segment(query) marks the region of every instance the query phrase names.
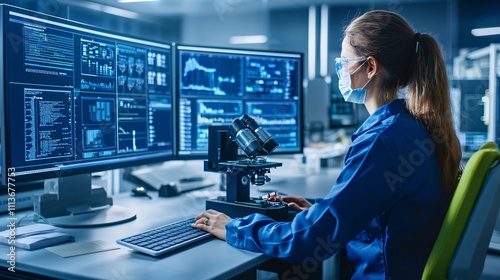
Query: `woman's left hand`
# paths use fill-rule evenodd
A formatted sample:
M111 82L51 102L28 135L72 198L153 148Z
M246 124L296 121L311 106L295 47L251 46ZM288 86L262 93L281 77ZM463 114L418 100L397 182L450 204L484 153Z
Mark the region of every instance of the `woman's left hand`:
M226 230L225 225L233 219L223 213L210 209L198 214L195 218L195 222L192 226L206 231L218 238L225 241L226 239Z

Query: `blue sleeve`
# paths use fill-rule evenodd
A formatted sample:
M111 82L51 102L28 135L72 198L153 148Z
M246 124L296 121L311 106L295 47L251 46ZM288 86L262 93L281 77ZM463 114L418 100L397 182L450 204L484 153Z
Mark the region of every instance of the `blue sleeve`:
M381 214L402 195L404 178L398 175L397 149L392 145L392 141L379 134L371 139L358 139L349 150L346 156L345 166L335 184L325 198L316 200L315 204L309 209L301 212L290 222L278 222L259 214L254 214L241 218L234 219L226 225L226 239L229 244L235 247L263 253L270 256L283 259L290 262L300 263L310 256L318 260L324 260L340 250L377 216Z

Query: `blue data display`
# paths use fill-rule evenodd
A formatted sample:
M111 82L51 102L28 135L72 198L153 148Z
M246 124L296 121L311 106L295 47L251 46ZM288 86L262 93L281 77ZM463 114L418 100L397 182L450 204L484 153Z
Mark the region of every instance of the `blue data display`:
M179 155L194 156L206 156L208 147L208 127L212 125L227 125L245 113L252 117L275 137L279 144L278 149L274 152L300 152L302 148L302 140L301 129L302 125L301 110L302 106L301 69L302 58L300 54L281 53L258 51L182 46L177 47L179 98L179 109L178 113L179 123Z
M243 61L242 57L228 55L196 54L182 53L181 58L182 72L179 73L181 81L181 87L182 95L203 96L216 96L235 97L243 95L242 72L242 67Z
M174 155L173 112L171 45L148 41L112 33L86 25L5 6L2 10L4 42L4 78L3 106L5 113L5 125L7 164L15 166L17 175L49 177L59 170L100 171L126 162L149 161L158 161Z

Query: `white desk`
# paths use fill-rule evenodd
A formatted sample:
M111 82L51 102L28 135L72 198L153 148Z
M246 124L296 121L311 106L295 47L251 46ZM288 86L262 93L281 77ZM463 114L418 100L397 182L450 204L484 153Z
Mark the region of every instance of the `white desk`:
M228 279L255 267L269 259L263 254L236 249L217 239L213 238L193 245L189 247L158 258L134 252L124 247L117 245L121 249L80 256L63 258L43 249L32 251L16 249L16 270L49 277L68 279L203 279ZM81 229L63 229L76 237L76 242L81 242L101 240L115 244L115 240L181 219L194 216L205 209L205 199L217 196L218 187L213 187L210 195L210 189L202 191L206 196L196 196L200 191L170 198L160 198L154 193L150 192L151 200L145 197L133 197L128 193L114 197L114 204L129 207L137 212L137 219L130 222L112 226ZM321 196L325 195L339 172L324 169L319 176L301 178L296 176L292 179L280 180L265 187L275 190L311 197ZM0 266L3 272L8 273L7 254L0 254ZM0 220L0 224L9 224L4 215ZM27 211L16 213L19 220ZM251 187L254 194L257 188ZM326 189L324 180L328 183ZM8 248L0 244L1 248Z
M131 251L122 246L117 250L67 258L60 257L43 249L32 251L16 250L16 270L28 272L45 276L66 279L224 279L234 276L269 259L262 254L236 249L217 239L213 238L207 241L201 242L188 248L157 258ZM150 200L144 197L132 197L127 194L115 197L115 204L128 207L137 211L137 219L130 222L113 226L83 229L64 229L76 237L76 242L101 240L113 243L117 239L155 227L184 218L191 217L204 209L204 198L195 199L184 196L173 198L160 198L155 196ZM1 267L7 267L6 254L1 254ZM7 224L7 220L3 217L0 223ZM20 212L19 216L25 215Z

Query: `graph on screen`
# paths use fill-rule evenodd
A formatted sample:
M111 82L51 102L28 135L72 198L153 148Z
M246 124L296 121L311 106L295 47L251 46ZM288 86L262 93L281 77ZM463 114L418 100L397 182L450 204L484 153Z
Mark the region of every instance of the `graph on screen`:
M302 140L301 129L302 123L301 54L199 47L191 46L177 46L176 54L178 78L179 98L179 108L177 116L179 120L178 151L179 156L205 156L208 148L208 127L214 125L228 125L235 119L247 114L254 118L275 137L280 145L275 152L300 152L302 148Z

